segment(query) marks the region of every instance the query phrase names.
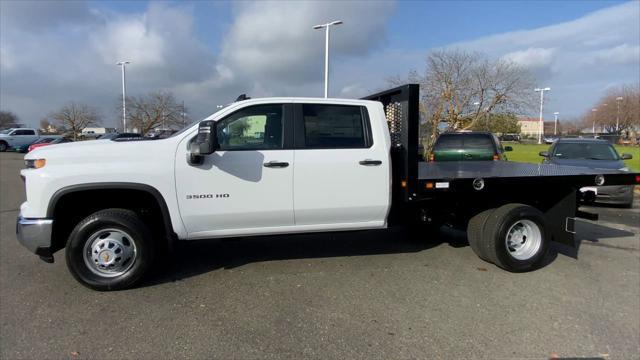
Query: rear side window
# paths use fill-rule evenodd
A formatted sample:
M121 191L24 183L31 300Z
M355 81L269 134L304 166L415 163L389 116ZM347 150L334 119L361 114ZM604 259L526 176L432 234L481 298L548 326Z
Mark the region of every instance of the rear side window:
M364 148L368 146L367 136L368 126L365 122L365 118L363 108L359 106L328 105L322 104L303 104L303 111L305 148L325 149L332 148Z
M33 130L18 130L14 132L13 135L35 135L35 131Z

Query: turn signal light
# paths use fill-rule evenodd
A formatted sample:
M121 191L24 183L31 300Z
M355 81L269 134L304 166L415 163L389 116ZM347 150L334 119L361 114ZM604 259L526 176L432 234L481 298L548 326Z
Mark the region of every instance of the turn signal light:
M434 183L432 182L428 182L425 184L425 188L428 189L433 189L434 187Z
M494 154L493 156L493 160L495 161L500 160L500 158L498 154Z
M435 161L435 156L432 152L432 154L429 154L428 161Z
M25 164L26 168L31 169L38 169L44 167L46 164L46 160L44 159L32 159L28 160L25 160Z
M401 186L402 188L406 188L407 186L407 182L406 180L402 180L401 182Z

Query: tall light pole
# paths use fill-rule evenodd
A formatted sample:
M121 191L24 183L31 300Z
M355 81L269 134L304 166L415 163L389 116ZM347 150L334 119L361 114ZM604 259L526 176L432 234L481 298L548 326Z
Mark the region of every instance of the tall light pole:
M325 76L324 97L326 98L328 97L329 77L329 49L330 31L330 27L335 25L339 25L343 23L343 22L339 20L319 25L314 26L313 29L320 29L325 28Z
M597 108L593 108L592 110L593 120L593 128L592 126L593 137L596 138L596 113L598 110Z
M625 99L622 97L617 97L616 100L617 105L617 109L616 128L616 133L618 136L619 132L619 126L620 110L620 106L621 102Z
M132 62L128 61L121 61L116 64L116 65L121 66L122 82L122 91L123 113L123 132L127 132L126 123L126 72L125 67L126 69L126 64L130 64Z
M533 89L537 92L540 92L540 104L539 125L539 129L538 144L542 144L542 138L544 130L543 113L544 92L547 91L551 91L550 87L545 87L547 88L537 88Z
M557 135L557 130L558 118L559 112L554 112L555 121L554 122L554 135Z

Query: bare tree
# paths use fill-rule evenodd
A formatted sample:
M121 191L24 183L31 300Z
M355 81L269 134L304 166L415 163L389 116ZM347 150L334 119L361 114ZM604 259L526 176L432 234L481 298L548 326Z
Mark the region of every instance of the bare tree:
M583 118L583 125L591 127L595 122L596 130L614 134L619 134L636 127L640 127L640 83L633 85L625 85L611 89L593 106L597 111L588 111Z
M0 129L11 127L13 127L17 125L19 121L18 117L13 112L9 111L0 111Z
M187 119L185 118L186 110L183 104L177 102L173 94L169 92L156 92L143 96L136 97L132 96L127 98L127 105L128 119L130 126L136 128L140 133L145 134L154 129L159 128L179 128L185 125Z
M71 102L56 112L51 113L47 118L61 127L70 130L75 141L77 139L78 133L87 126L92 125L99 124L102 119L98 111L94 108L88 105Z
M491 114L500 113L517 113L528 112L535 103L534 80L530 71L512 62L503 59L491 60L479 54L456 50L437 50L427 56L425 73L412 71L406 79L410 82L418 82L421 87L421 114L431 134L430 139L434 140L440 124L444 121L449 129L466 129L477 127L477 123ZM394 85L405 81L397 77L389 80Z

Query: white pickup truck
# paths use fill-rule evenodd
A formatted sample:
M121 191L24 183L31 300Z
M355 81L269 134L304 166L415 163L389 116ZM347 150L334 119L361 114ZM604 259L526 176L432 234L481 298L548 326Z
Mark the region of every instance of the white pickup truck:
M0 132L0 153L11 149L23 151L27 149L24 149L40 138L38 130L31 128L11 128Z
M52 263L55 251L66 248L66 262L71 273L83 284L97 290L123 289L135 285L149 270L161 249L170 249L172 241L272 234L381 229L397 224L418 223L468 227L470 244L480 257L510 271L524 271L541 265L551 240L569 241L575 216L595 217L577 210L578 188L591 185L638 182L637 174L542 165L509 164L516 169L506 169L501 162L482 162L482 166L471 164L435 164L418 162L418 86L408 85L361 100L304 98L273 98L240 100L169 138L159 140L79 142L38 149L25 156L26 168L20 172L26 183L26 201L21 206L17 224L17 240L44 260ZM519 186L546 185L553 190L543 195Z

